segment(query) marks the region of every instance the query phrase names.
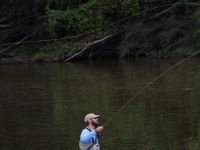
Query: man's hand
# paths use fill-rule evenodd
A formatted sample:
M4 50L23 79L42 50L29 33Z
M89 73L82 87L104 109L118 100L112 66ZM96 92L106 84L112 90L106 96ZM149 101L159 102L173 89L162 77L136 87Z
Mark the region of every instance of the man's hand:
M101 133L104 129L104 127L102 126L100 126L95 129L96 133Z

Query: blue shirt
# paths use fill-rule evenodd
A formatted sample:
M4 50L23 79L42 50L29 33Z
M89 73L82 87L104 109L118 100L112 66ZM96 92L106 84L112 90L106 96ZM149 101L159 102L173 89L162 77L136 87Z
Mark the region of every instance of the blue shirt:
M87 128L86 128L82 130L80 137L79 146L81 150L100 150L100 146L98 140L98 135L95 130L91 130Z
M98 143L98 136L95 130L91 130L87 128L86 128L82 130L80 137L80 141L84 143Z

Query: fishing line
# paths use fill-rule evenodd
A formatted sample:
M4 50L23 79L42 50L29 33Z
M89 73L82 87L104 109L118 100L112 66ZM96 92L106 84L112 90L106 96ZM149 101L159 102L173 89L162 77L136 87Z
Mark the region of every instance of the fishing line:
M125 109L128 104L130 104L130 102L131 102L146 89L155 82L169 72L175 68L179 65L180 65L189 59L199 54L200 52L200 50L179 61L178 62L167 69L165 70L149 82L145 85L139 90L137 91L135 95L134 95L121 107L114 113L112 114L104 124L103 126L107 126L113 118L117 116L118 113Z
M123 22L124 21L126 21L133 17L137 16L144 13L155 10L161 8L172 6L181 5L193 5L200 6L200 3L194 3L190 2L192 3L177 3L162 5L148 9L134 14L119 20L107 25L106 25L103 27L96 29L83 33L75 35L62 37L60 38L56 38L43 40L27 41L21 42L20 44L38 43L48 42L59 41L69 39L80 38L80 37L88 35L98 31L100 31L106 28L111 27L112 29L112 26ZM15 44L19 42L15 42L13 43L4 43L0 45L0 47L11 45L17 45Z

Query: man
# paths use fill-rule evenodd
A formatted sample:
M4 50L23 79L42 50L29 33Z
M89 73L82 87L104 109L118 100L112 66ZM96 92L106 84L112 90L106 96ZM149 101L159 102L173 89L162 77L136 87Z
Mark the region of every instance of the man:
M99 139L99 133L101 133L104 129L104 127L102 126L97 127L99 123L98 120L100 116L98 115L92 114L94 113L90 113L86 115L84 120L87 124L87 127L86 128L82 130L80 137L79 146L81 150L100 150Z

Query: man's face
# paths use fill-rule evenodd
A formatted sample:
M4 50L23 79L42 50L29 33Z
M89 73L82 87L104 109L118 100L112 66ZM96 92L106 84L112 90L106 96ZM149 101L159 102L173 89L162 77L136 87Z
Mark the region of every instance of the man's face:
M99 118L97 116L96 118L92 118L91 121L92 124L94 125L98 125L99 122L98 121Z

